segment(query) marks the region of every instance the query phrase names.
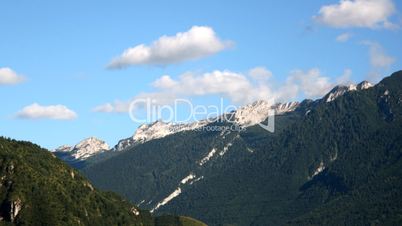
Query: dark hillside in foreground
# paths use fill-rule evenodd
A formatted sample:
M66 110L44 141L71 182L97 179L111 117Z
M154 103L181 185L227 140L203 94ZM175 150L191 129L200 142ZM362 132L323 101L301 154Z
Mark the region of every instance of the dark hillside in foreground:
M49 152L31 143L12 140L0 137L0 224L9 225L105 225L133 225L156 226L175 225L202 226L203 224L190 218L180 217L153 218L149 212L141 210L114 194L99 191L95 188L77 171L68 166Z

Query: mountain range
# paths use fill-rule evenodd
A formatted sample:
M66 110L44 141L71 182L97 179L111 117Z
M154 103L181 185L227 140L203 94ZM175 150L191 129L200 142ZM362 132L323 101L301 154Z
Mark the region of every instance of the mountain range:
M122 151L134 146L154 139L158 139L178 132L195 130L208 124L208 120L203 120L191 123L187 123L175 124L171 122L166 122L159 120L149 124L143 124L136 130L133 136L119 140L117 144L112 148L109 148L107 143L95 137L90 137L83 140L73 146L67 145L63 145L52 151L68 162L80 161L84 161L89 158L108 151ZM289 112L293 111L299 106L299 102L278 103L272 106L266 101L261 100L240 108L229 114L233 114L233 122L242 127L252 126L265 120L271 112L276 115L280 115ZM340 85L335 87L323 98L328 102L335 100L338 97L349 91L363 90L372 87L372 84L366 81L364 81L356 85Z
M77 168L95 185L102 189L116 192L134 203L139 207L158 215L169 213L194 217L212 225L397 225L402 223L402 193L399 189L402 183L402 72L398 71L375 85L366 82L354 85L335 87L321 99L270 105L264 101L258 101L229 113L235 119L231 121L219 120L209 123L205 121L180 125L160 121L139 127L133 136L122 140L110 150L98 149L85 159L75 158L73 149L60 149L54 154L74 157L63 159ZM275 132L271 133L257 124L267 122L271 109L275 114ZM221 128L229 128L234 124L246 129L237 131L230 130L212 131L203 128L214 126Z

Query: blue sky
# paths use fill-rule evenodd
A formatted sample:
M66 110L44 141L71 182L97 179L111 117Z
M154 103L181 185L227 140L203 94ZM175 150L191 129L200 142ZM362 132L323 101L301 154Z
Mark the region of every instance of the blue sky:
M86 137L96 136L114 145L118 140L132 135L139 124L132 122L126 111L117 109L116 103L125 103L135 97L153 94L162 98L172 94L176 97L190 98L201 104L217 103L217 98L223 96L226 104L232 103L240 105L267 95L272 95L283 101L318 97L330 87L338 83L357 82L367 79L374 82L401 68L402 31L401 2L388 0L308 1L201 1L186 4L182 1L55 1L0 1L0 93L2 105L0 109L0 135L33 141L47 148L54 148L63 144L74 144ZM129 56L122 68L106 68L115 59L120 59L124 51L142 44L157 56L144 61ZM172 42L165 58L158 56L158 45L152 50L152 43L167 35ZM181 48L177 36L179 32L190 37L189 46ZM368 15L362 15L363 8L376 11ZM205 35L205 31L211 39L198 39L197 35ZM221 86L223 90L216 90L209 81ZM254 79L252 68L256 74L264 79ZM218 78L226 78L221 85ZM37 109L32 116L32 108ZM189 79L197 84L188 83Z

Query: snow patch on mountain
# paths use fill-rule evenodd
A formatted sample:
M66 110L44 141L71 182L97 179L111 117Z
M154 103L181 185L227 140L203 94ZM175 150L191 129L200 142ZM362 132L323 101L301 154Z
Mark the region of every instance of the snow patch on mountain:
M192 185L192 184L201 180L205 177L203 176L199 176L201 177L196 178L190 182L190 185Z
M338 152L336 149L334 155L330 157L330 161L332 162L336 160L337 160L338 156Z
M208 162L215 154L217 151L214 147L204 158L200 160L199 165L201 166Z
M150 210L151 214L152 213L161 207L165 205L178 196L182 193L182 189L180 186L187 184L192 185L192 184L201 180L205 177L203 176L201 176L197 178L195 174L194 173L190 173L189 175L183 178L180 182L179 186L170 194L161 201L157 203L155 207ZM148 202L149 205L152 202ZM142 203L145 201L143 200L141 203Z
M144 203L146 201L144 200L140 201L137 205L138 207Z
M233 144L232 143L228 143L226 146L224 146L223 150L218 154L221 156L223 156L229 149Z
M196 176L196 175L192 173L189 174L189 175L182 179L180 183L182 184L186 184L187 183L197 177Z
M316 169L311 177L312 178L320 173L325 169L325 166L322 160L320 163L320 164Z
M173 199L181 194L182 191L180 187L177 188L177 189L168 196L165 198L160 202L153 208L149 211L152 213L156 210L160 208L161 206L165 205Z

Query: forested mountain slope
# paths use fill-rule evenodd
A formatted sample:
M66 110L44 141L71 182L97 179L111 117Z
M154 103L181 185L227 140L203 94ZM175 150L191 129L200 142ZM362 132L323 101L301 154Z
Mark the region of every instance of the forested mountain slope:
M270 133L257 126L247 128L245 131L228 133L201 131L186 131L147 142L106 160L90 166L83 171L93 183L104 189L116 191L134 202L159 214L167 212L195 217L211 225L282 225L286 224L299 225L333 224L364 225L372 224L393 225L402 223L402 195L400 189L402 179L401 168L402 142L402 72L398 71L372 88L345 92L329 101L325 98L314 101L304 101L293 111L276 117L276 133Z

